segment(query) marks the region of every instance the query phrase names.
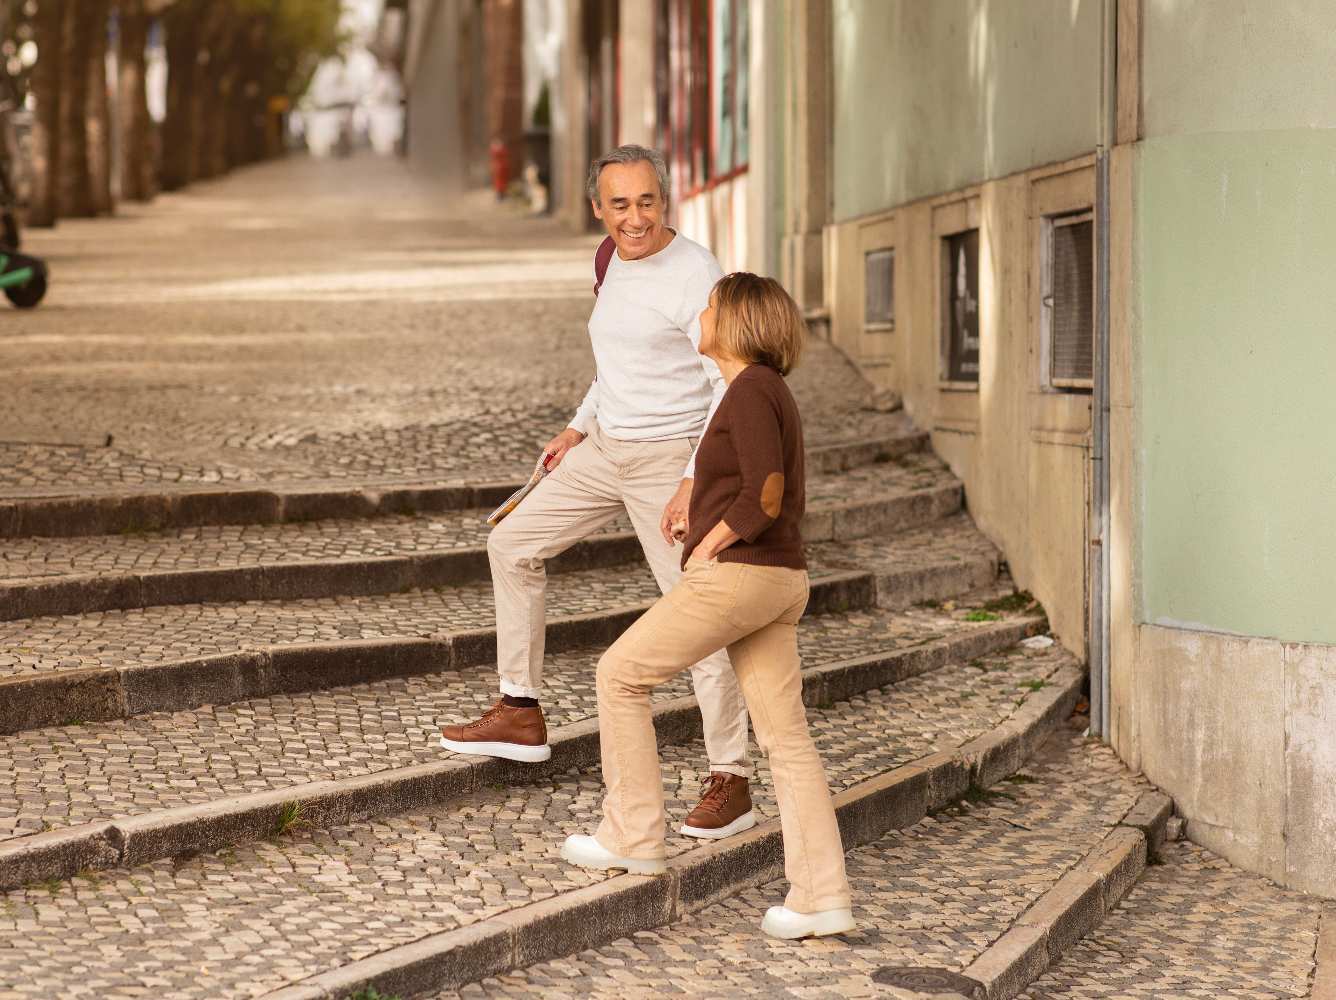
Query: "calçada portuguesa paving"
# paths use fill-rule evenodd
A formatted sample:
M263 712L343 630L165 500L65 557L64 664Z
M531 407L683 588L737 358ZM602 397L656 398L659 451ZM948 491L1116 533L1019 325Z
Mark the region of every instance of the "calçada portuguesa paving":
M1168 802L1080 731L1080 665L1060 646L1020 642L1046 629L1041 609L1013 591L996 549L969 521L959 484L905 415L863 408L868 386L832 348L816 341L793 380L814 452L807 537L818 592L800 631L810 715L841 801L861 929L846 939L779 944L758 934L759 914L782 895L771 834L708 851L675 836L672 922L630 928L626 894L663 888L569 870L554 855L561 836L592 824L599 793L591 670L601 648L655 592L618 522L551 578L553 766L526 774L441 755L431 744L436 725L473 716L492 691L490 586L480 565L484 485L514 482L572 411L593 373L586 335L594 236L576 236L478 194L445 195L396 160L291 158L28 238L52 266L52 289L41 309L0 319L0 510L0 609L0 978L0 997L352 996L374 984L386 996L910 996L876 977L884 966L930 967L990 976L992 994L1034 997L1305 997L1322 982L1318 961L1336 926L1322 904L1238 871L1191 844L1168 841L1148 867L1144 849L1163 830ZM678 814L695 799L702 753L686 682L656 697L671 807ZM1122 850L1098 881L1109 905L1025 979L1012 982L1008 943L1042 922L1055 942L1074 914L1063 891ZM404 496L396 510L316 507L279 517L204 516L172 496ZM510 944L502 960L449 966L450 933ZM78 518L128 497L152 513L110 534ZM441 941L445 979L412 979L406 949L430 949ZM756 792L764 823L777 816L763 763ZM415 490L468 487L455 501ZM20 528L39 505L43 531Z

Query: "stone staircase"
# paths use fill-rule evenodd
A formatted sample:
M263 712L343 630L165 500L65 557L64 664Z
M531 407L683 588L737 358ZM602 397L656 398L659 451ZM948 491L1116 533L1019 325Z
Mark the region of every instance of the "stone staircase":
M716 845L670 835L671 873L661 878L607 877L566 867L555 853L566 833L591 829L601 796L593 674L598 655L658 594L626 524L617 523L551 565L548 638L552 761L540 766L444 755L434 746L438 725L472 718L495 698L495 638L482 517L513 482L199 489L11 498L0 520L0 996L201 996L346 997L370 989L419 995L453 989L673 922L780 874L779 824L763 760L757 780L760 827ZM994 549L969 523L960 484L926 448L926 437L903 421L882 437L814 447L806 525L814 595L800 630L809 714L835 790L846 847L857 852L1017 772L1069 716L1084 683L1081 668L1059 645L1021 644L1046 628L1041 608L1014 592ZM655 694L671 817L694 803L703 766L699 716L686 676Z

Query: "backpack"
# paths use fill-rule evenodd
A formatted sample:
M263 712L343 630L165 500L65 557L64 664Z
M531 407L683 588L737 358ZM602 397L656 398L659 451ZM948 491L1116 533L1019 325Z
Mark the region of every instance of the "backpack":
M594 293L596 297L604 280L613 254L616 248L614 240L609 236L604 239L596 251L594 266L595 278Z

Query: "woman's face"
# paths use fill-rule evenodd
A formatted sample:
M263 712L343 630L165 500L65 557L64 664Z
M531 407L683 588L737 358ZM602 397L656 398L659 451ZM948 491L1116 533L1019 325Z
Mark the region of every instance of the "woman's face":
M716 292L712 291L706 308L702 313L700 317L701 335L698 350L701 354L715 359L715 327L717 312Z

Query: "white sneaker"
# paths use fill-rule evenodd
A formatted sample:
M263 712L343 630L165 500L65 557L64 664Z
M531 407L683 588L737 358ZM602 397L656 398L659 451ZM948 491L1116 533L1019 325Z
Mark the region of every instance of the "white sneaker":
M775 906L768 909L761 925L763 932L773 937L784 939L795 939L844 933L854 930L856 926L850 909L835 909L809 913L799 913L782 906Z
M601 846L593 836L581 835L569 835L561 850L561 857L569 863L582 867L604 870L623 869L632 874L643 875L657 875L666 872L666 859L633 859L616 856Z

